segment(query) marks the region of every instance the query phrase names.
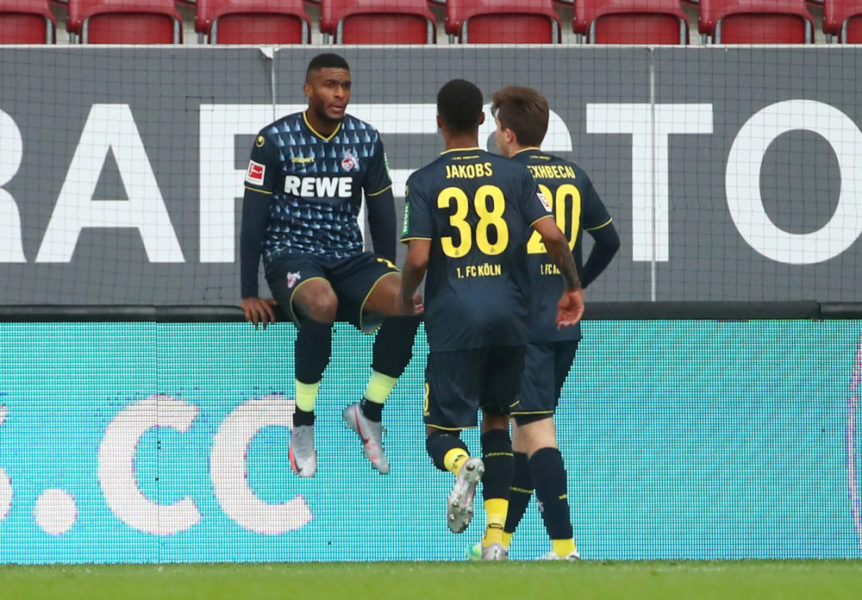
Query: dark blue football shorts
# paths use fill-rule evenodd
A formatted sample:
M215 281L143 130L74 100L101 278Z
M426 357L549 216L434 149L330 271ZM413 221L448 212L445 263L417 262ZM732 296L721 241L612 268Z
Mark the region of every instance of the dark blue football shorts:
M273 297L298 326L305 317L294 310L293 299L296 292L304 283L314 279L325 279L330 283L338 299L337 320L349 322L364 332L372 332L379 327L383 320L383 315L366 313L364 306L373 289L382 278L390 274L399 272L393 263L370 252L365 252L357 256L335 263L329 263L323 258L310 255L278 255L265 266L266 278Z
M424 418L426 425L445 430L457 430L476 426L478 422L477 413L479 409L494 414L507 416L519 390L524 357L524 346L495 346L491 347L435 352L429 353L427 361Z
M524 371L521 381L520 392L517 401L510 411L517 423L521 424L554 415L562 388L573 363L578 344L576 340L545 343L531 343L527 345L524 360Z

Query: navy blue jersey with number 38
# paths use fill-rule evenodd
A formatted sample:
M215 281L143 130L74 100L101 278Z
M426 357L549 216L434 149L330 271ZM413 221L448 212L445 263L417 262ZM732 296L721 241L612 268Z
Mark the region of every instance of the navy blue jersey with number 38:
M526 344L531 305L526 255L526 243L533 223L542 218L551 218L550 210L532 175L522 164L477 148L446 151L432 163L412 174L408 180L404 225L401 237L402 242L418 239L432 240L424 292L426 330L431 351L455 350L500 345Z

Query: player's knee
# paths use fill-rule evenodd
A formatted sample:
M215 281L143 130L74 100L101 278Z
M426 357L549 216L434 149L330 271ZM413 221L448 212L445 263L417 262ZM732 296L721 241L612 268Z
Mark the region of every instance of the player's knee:
M517 414L513 416L516 425L526 433L531 430L535 430L541 427L543 428L548 426L553 427L553 414L540 413L538 414ZM541 425L532 425L537 423Z
M324 323L330 323L335 322L338 308L338 301L337 296L333 293L318 293L304 299L303 305L303 309L307 316L316 321Z
M377 312L390 316L399 314L401 279L400 274L392 272L381 278L366 301L366 310Z
M482 433L493 430L504 430L508 431L509 420L509 416L499 411L490 409L483 409L481 429Z
M515 418L518 426L514 436L516 446L525 450L528 456L539 450L545 448L557 448L554 421L550 415L517 415Z

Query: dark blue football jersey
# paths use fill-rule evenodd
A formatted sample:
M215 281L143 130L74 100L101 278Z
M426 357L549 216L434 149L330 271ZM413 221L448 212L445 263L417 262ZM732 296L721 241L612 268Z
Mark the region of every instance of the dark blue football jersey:
M263 128L255 140L245 181L246 189L270 196L268 225L262 241L262 251L265 262L277 254L312 255L338 262L362 253L362 234L357 218L361 206L363 189L368 197L377 196L392 186L379 133L374 127L350 115L345 115L337 130L326 138L309 126L304 112L288 115Z
M552 208L557 225L567 236L579 273L582 267L582 232L603 228L611 223L611 218L587 174L575 164L537 149L527 149L516 154L513 159L529 169ZM564 286L558 269L552 262L538 233L534 233L527 242L527 249L531 287L533 291L533 313L530 330L532 342L548 342L581 339L580 325L557 329L554 320L558 302Z
M500 345L521 345L527 342L526 330L531 307L525 248L532 223L551 216L533 177L521 164L477 148L446 151L432 163L412 174L408 180L404 224L401 240L425 239L432 240L424 291L426 332L431 351L455 350Z

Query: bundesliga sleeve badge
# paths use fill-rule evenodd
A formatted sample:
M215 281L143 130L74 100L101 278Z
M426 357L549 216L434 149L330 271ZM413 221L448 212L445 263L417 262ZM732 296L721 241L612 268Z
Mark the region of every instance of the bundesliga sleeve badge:
M552 210L551 206L546 197L542 191L539 191L537 194L539 200L548 213L552 211Z
M264 182L265 170L265 165L256 162L251 160L249 164L245 179L246 183L258 186L262 186Z

